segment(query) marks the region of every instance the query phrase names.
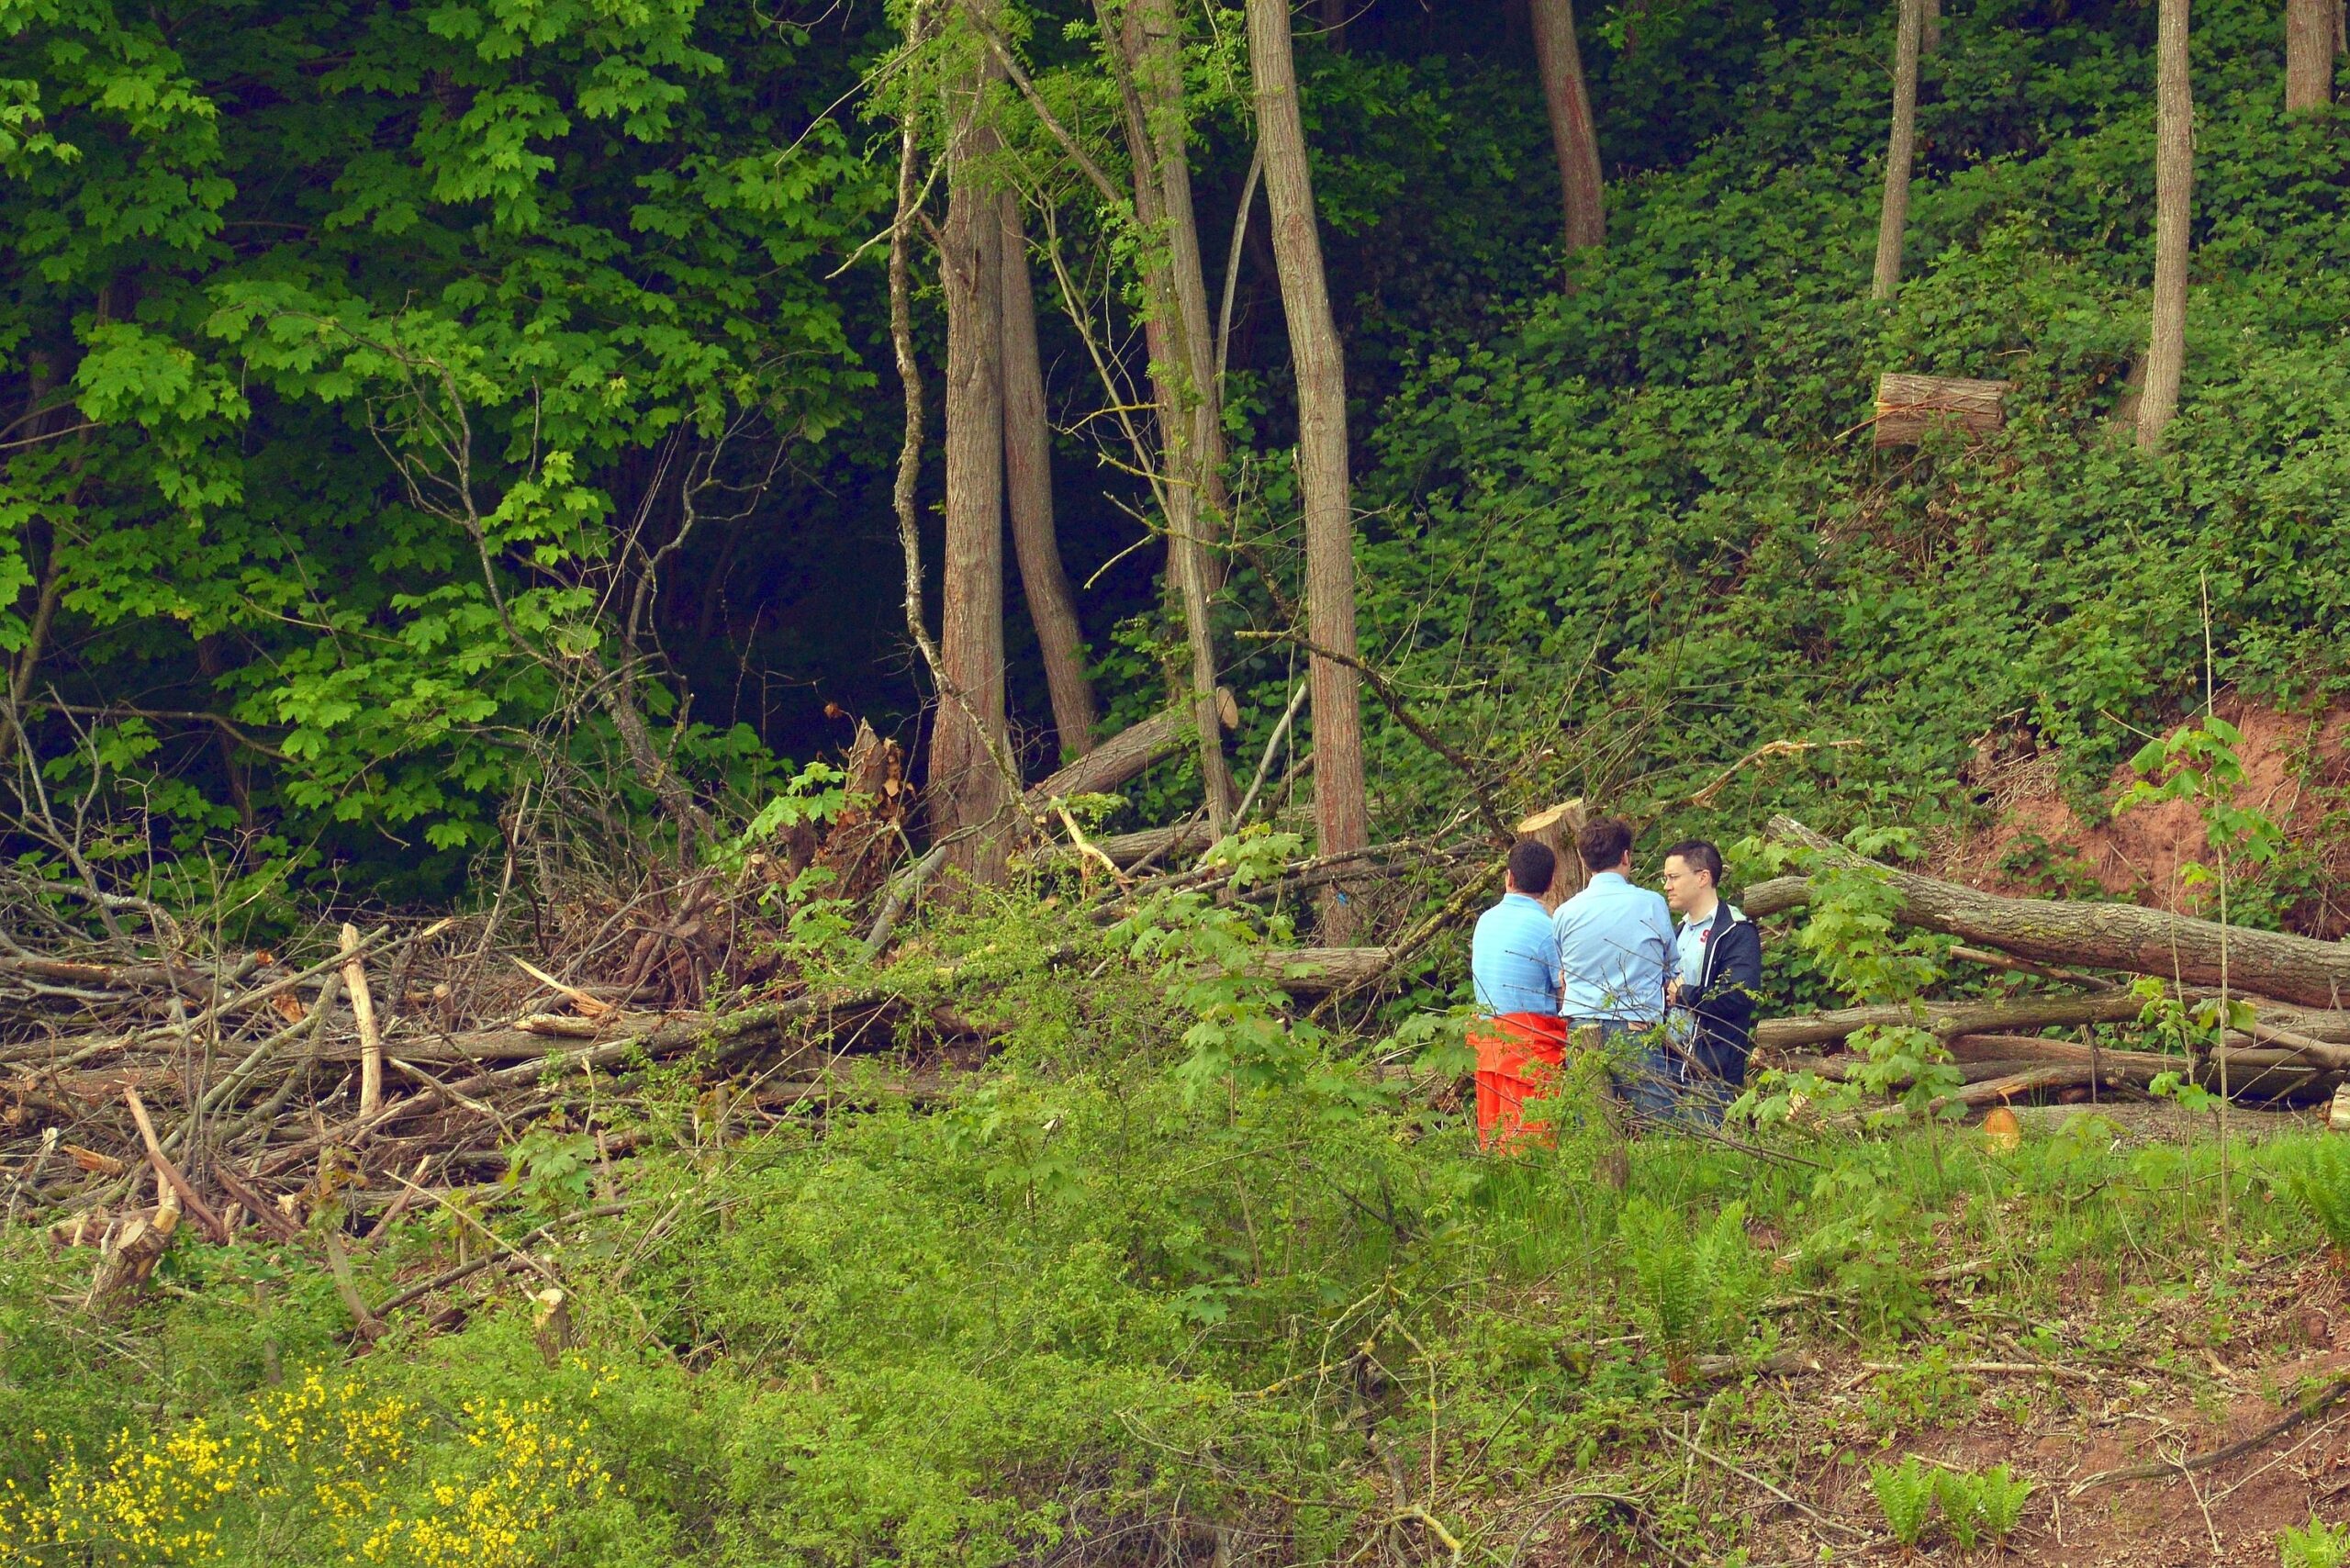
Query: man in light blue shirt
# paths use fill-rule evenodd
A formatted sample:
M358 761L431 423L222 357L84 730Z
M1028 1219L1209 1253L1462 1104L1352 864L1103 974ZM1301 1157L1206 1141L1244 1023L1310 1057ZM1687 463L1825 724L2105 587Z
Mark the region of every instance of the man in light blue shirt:
M1607 1043L1617 1093L1644 1119L1661 1123L1671 1120L1674 1107L1673 1059L1653 1036L1665 1013L1666 982L1678 968L1676 935L1671 913L1662 896L1629 881L1632 830L1620 819L1602 818L1587 823L1578 835L1577 849L1590 876L1585 888L1560 907L1554 919L1562 980L1561 1010L1571 1033L1595 1025Z
M1557 868L1554 854L1539 842L1525 839L1514 846L1509 856L1504 899L1481 916L1472 938L1472 975L1477 1005L1484 1014L1505 1017L1518 1014L1556 1017L1561 980L1558 942L1550 913L1539 899L1550 887Z

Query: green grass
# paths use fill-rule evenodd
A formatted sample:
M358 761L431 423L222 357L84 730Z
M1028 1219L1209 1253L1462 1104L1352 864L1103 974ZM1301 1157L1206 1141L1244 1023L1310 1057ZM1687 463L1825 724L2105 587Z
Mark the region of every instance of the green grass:
M520 1282L485 1285L464 1326L435 1337L411 1309L370 1356L352 1361L326 1271L298 1249L180 1248L134 1318L97 1327L51 1305L87 1263L11 1237L0 1326L0 1473L33 1489L61 1450L99 1456L108 1439L234 1412L277 1361L397 1392L451 1422L466 1401L600 1381L585 1433L649 1531L689 1562L1003 1562L1078 1534L1163 1529L1176 1516L1279 1532L1304 1558L1334 1553L1379 1518L1396 1473L1460 1530L1579 1470L1629 1473L1675 1462L1656 1426L1701 1409L1724 1445L1769 1445L1789 1417L1767 1393L1671 1386L1691 1354L1817 1339L1900 1361L1862 1418L1889 1435L1942 1419L1986 1303L2027 1326L2024 1350L2053 1360L2098 1354L2096 1326L2145 1299L2214 1289L2218 1152L2208 1145L2122 1147L2087 1118L1999 1156L1962 1130L1790 1147L1825 1170L1668 1137L1639 1143L1623 1199L1593 1183L1583 1144L1505 1161L1479 1157L1465 1126L1408 1107L1335 1119L1272 1092L1191 1104L1158 1064L1137 1058L1065 1076L1007 1061L946 1111L883 1111L711 1150L653 1153L625 1173L631 1213L569 1230L560 1257L583 1338L566 1371L550 1374L531 1338ZM2301 1245L2299 1206L2271 1193L2270 1172L2303 1170L2320 1142L2288 1137L2234 1162L2247 1260ZM362 1267L370 1296L444 1259L450 1239L420 1221ZM1953 1318L1925 1273L1958 1259L1983 1265L1975 1316ZM1659 1524L1720 1545L1738 1527L1662 1512ZM261 1562L258 1536L226 1560Z

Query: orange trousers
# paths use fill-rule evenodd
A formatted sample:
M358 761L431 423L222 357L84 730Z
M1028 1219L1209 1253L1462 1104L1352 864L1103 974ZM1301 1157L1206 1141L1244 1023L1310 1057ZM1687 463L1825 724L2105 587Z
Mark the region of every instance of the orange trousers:
M1476 1019L1466 1036L1476 1056L1477 1125L1481 1147L1506 1148L1524 1139L1548 1147L1554 1141L1550 1128L1539 1123L1529 1127L1523 1123L1525 1100L1540 1092L1562 1061L1568 1036L1566 1019L1553 1014L1520 1013Z

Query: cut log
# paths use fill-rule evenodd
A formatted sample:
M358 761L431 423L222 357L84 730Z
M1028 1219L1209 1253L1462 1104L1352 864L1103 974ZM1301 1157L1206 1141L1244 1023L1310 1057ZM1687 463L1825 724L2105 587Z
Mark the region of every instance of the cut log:
M2188 1070L2192 1064L2188 1058L2162 1053L2109 1049L2091 1047L2079 1042L2027 1036L1986 1033L1963 1035L1949 1040L1948 1047L1953 1058L1962 1063L1990 1061L2019 1064L2044 1064L2115 1066L2136 1071ZM2245 1061L2244 1053L2232 1053L2232 1060Z
M1836 1056L1790 1055L1778 1065L1790 1073L1810 1071L1830 1081L1852 1081L1867 1061L1864 1058L1851 1055ZM1955 1064L1963 1081L1968 1085L2013 1077L2042 1066L2081 1066L2086 1072L2086 1064L2040 1062L2028 1058L1962 1060ZM2170 1064L2183 1068L2183 1060Z
M1789 817L1772 819L1770 834L1841 863L1876 866L1901 901L1897 916L1903 924L1954 935L2029 959L2151 975L2192 986L2214 986L2222 979L2222 955L2231 987L2304 1005L2333 1010L2350 993L2350 945L2217 924L2136 905L2007 898L1862 859Z
M1945 1040L1964 1035L2014 1033L2049 1026L2131 1021L2138 1018L2145 1003L2127 991L2077 997L2033 997L1997 1002L1965 1003L1929 1002L1913 1009L1900 1006L1868 1006L1762 1021L1755 1026L1754 1038L1757 1047L1783 1049L1841 1040L1864 1026L1895 1027L1908 1025L1924 1027Z
M1101 742L1092 750L1029 789L1026 798L1031 812L1041 812L1052 799L1069 800L1080 795L1110 793L1155 763L1182 752L1192 743L1192 705L1188 699ZM1237 725L1239 716L1237 700L1228 689L1219 688L1215 695L1226 727Z
M1543 810L1517 823L1516 832L1520 836L1542 843L1555 853L1558 864L1550 890L1541 900L1547 909L1555 912L1565 901L1582 890L1586 879L1575 839L1586 821L1586 808L1581 797Z
M1385 973L1394 960L1394 949L1383 946L1292 949L1269 953L1259 963L1259 971L1276 980L1284 991L1297 997L1313 997L1373 981Z
M1918 444L1930 431L1953 430L1978 436L1994 432L2004 426L2003 400L2012 385L2005 380L1980 380L1888 373L1881 375L1876 392L1873 443L1878 447Z

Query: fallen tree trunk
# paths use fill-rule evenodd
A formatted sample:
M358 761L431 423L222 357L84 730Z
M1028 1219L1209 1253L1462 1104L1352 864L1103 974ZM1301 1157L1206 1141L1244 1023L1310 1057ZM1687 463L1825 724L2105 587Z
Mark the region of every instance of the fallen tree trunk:
M1099 743L1093 749L1027 790L1025 799L1031 812L1043 812L1052 800L1112 792L1158 761L1175 756L1192 744L1192 704L1188 699ZM1227 689L1216 689L1218 706L1227 726L1238 723L1237 701Z
M1837 864L1873 867L1902 901L1897 918L1906 924L1951 935L2029 959L2123 970L2199 986L2217 985L2224 975L2232 989L2315 1007L2337 1009L2350 991L2350 945L2232 926L2135 905L2007 898L1863 859L1789 817L1778 816L1769 823L1773 837L1803 846ZM1808 889L1785 886L1802 879L1780 879L1748 890L1748 913L1774 913L1808 899Z
M2135 1020L2144 1009L2143 1001L2124 991L2082 997L2049 996L1976 1003L1926 1002L1913 1007L1896 1005L1863 1006L1819 1014L1763 1020L1755 1025L1754 1042L1758 1048L1782 1049L1841 1041L1863 1027L1922 1026L1944 1040L1965 1035L2022 1032L2053 1025L2063 1026Z
M1349 946L1294 949L1270 953L1259 962L1257 971L1276 980L1282 990L1296 997L1315 997L1373 981L1384 974L1393 962L1393 949L1384 946Z

